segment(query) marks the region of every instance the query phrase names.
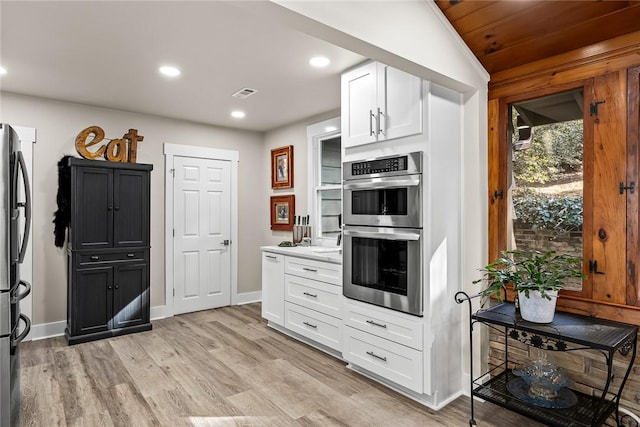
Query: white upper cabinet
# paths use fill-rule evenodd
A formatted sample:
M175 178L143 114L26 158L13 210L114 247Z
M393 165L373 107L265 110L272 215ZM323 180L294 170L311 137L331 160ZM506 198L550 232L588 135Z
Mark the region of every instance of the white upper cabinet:
M368 63L368 64L353 70L342 75L341 86L341 102L342 146L347 147L370 143L377 141L375 115L378 107L377 98L377 63Z
M342 113L342 143L344 147L351 147L379 141L404 137L421 133L423 128L422 119L422 82L420 78L378 62L371 62L347 72L342 75L342 81L341 85L342 97L341 109Z

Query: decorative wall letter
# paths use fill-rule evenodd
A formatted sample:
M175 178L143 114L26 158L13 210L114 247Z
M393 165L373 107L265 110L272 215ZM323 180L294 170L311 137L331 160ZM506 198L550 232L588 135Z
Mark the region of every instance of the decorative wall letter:
M88 148L102 142L105 138L104 130L98 126L90 126L79 133L75 143L77 152L84 158L89 159L96 159L100 157L105 157L107 161L136 163L137 157L137 144L145 138L138 134L136 129L131 129L120 139L111 139L106 146L102 146L94 152L89 151ZM90 135L94 135L93 139L87 142Z

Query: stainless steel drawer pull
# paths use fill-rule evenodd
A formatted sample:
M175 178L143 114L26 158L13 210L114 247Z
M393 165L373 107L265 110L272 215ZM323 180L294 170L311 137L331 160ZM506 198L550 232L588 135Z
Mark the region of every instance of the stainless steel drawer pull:
M127 257L131 258L135 257L135 254L134 253L130 253L126 255L128 256Z
M278 257L270 255L265 255L266 258L272 259L276 259Z
M386 324L382 324L375 322L371 320L367 320L366 323L379 327L387 329L387 325Z
M90 260L95 261L99 260L99 256L93 255L95 256L90 256Z
M387 358L385 357L376 355L374 352L367 351L366 353L371 356L378 359L383 361L386 362L387 360Z
M319 296L317 295L306 292L303 292L304 295L309 296L315 298L316 298Z
M315 269L308 268L306 267L301 268L305 271L313 272L317 272L317 270Z
M305 321L304 323L303 321L303 324L312 328L317 329L317 325L314 325L309 323Z

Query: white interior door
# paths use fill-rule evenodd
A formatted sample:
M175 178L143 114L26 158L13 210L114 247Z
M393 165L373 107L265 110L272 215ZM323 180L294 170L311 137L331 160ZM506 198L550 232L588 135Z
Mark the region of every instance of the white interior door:
M231 161L175 156L174 161L174 246L174 313L177 314L231 305L231 257L230 253L231 235Z

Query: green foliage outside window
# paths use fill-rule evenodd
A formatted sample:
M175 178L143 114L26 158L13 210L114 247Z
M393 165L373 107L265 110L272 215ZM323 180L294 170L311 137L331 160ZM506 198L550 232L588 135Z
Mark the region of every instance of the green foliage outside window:
M564 122L534 127L534 139L530 148L515 152L514 173L517 183L538 184L543 184L562 179L565 175L582 171L583 135L582 120Z
M583 208L582 195L564 196L558 196L546 194L536 193L530 190L525 189L523 190L518 190L514 192L514 205L516 220L529 225L533 229L541 229L561 231L572 231L581 230L583 220L582 216Z
M534 127L534 140L529 148L514 152L513 170L516 186L513 195L513 204L516 220L529 225L533 229L541 229L561 231L573 231L582 229L583 214L582 184L583 125L581 120L564 122ZM552 191L551 186L571 184L573 181L580 184L572 190Z

